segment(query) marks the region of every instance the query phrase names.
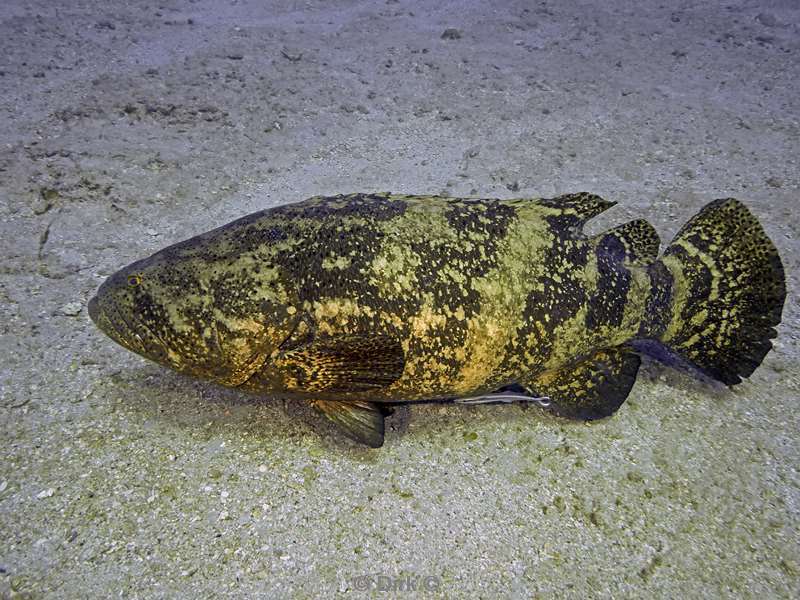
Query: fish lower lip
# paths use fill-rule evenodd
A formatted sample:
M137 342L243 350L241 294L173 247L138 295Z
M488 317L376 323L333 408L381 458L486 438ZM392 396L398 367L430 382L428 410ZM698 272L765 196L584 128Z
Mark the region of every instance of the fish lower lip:
M90 300L87 307L88 312L90 317L93 322L98 323L98 320L102 312L100 308L99 303L97 296L93 296Z
M126 345L119 340L120 336L118 330L118 325L112 322L108 315L104 311L97 296L93 296L90 300L87 306L87 310L91 319L97 328L115 341L125 346Z

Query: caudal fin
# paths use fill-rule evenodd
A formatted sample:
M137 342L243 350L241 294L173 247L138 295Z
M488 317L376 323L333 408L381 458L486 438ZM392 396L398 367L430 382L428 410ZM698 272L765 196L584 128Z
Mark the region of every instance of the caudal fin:
M706 374L729 385L737 384L757 368L771 348L781 316L786 293L784 270L776 248L757 220L740 201L731 198L716 200L708 204L681 229L660 259L650 267L653 289L649 310L648 333Z

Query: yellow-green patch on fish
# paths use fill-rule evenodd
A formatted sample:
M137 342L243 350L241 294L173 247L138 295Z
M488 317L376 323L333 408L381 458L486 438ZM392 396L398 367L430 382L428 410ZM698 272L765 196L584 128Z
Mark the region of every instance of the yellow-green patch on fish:
M471 199L374 193L318 197L248 215L219 228L167 248L110 276L89 304L90 315L99 328L125 348L181 372L254 392L310 401L354 439L376 447L383 443L383 419L391 403L441 399L477 401L531 400L564 417L589 420L614 414L630 392L640 363L639 352L682 359L712 378L733 386L752 373L770 349L786 295L783 268L776 249L748 208L735 199L714 200L689 221L659 258L659 236L647 221L635 220L593 237L583 235L584 223L615 204L587 192L550 199Z

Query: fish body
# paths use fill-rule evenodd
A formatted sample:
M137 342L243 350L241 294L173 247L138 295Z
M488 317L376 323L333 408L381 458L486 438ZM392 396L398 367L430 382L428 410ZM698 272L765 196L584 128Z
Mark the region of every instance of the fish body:
M656 348L690 363L701 371L730 385L753 372L770 348L786 294L783 269L775 247L746 207L735 199L714 200L686 225L659 259L659 235L645 220L635 220L590 238L583 233L584 223L615 204L587 192L550 199L469 199L377 193L319 197L258 212L165 249L112 275L89 304L90 315L101 329L124 347L179 371L254 392L309 400L355 439L377 447L382 443L385 405L422 400L483 397L501 390L521 398L546 398L549 410L566 417L588 419L607 417L621 405L635 381L640 351Z

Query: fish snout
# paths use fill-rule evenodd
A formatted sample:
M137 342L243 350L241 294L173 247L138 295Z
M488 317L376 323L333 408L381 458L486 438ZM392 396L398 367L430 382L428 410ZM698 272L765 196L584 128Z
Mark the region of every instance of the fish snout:
M87 307L88 313L91 319L95 324L99 325L99 320L102 312L97 295L95 295L90 299Z
M97 328L110 337L115 340L117 339L117 328L110 318L108 313L104 310L101 298L103 296L102 288L88 301L87 310L90 318Z

